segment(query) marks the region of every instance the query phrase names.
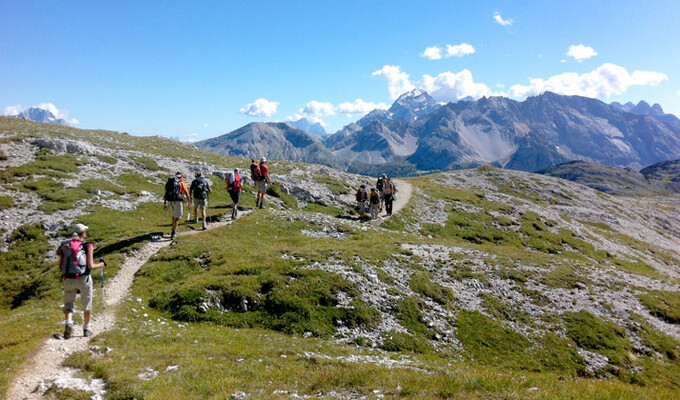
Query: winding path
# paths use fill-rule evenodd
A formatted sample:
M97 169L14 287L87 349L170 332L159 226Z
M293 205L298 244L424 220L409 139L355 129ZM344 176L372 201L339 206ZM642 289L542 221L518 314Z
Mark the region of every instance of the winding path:
M29 362L25 364L19 375L12 383L7 394L7 400L38 400L43 399L43 394L52 384L59 385L61 381L68 385L74 385L74 380L81 390L90 390L96 392L103 390L103 383L98 386L90 381L73 378L80 372L62 365L67 357L77 352L88 351L91 338L76 336L68 340L49 338L45 342ZM92 330L97 335L112 329L116 321L117 307L129 293L136 273L154 255L163 248L169 246L172 242L168 240L145 243L139 250L132 253L126 258L119 272L105 284L105 313L94 313L91 322ZM411 198L412 186L409 182L402 180L394 180L397 191L392 213L397 213L405 207ZM232 223L231 219L209 225L208 230L215 229ZM201 234L202 229L179 233L179 236ZM101 302L101 294L96 294L94 300L95 305ZM76 325L75 330L76 335L81 334L81 327ZM94 279L95 289L98 284L98 277L95 271ZM239 215L244 216L252 211L244 211ZM227 214L222 217L227 219Z

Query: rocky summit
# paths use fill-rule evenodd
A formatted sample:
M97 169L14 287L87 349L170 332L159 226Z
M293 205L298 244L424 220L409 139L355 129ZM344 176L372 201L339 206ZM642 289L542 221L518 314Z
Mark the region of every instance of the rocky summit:
M0 376L0 395L4 398L172 398L478 398L547 399L572 398L677 398L680 394L680 199L676 193L652 190L643 196L600 190L554 176L484 166L396 180L397 212L372 220L359 214L354 194L359 185L373 186L376 179L316 164L271 161L271 181L263 209L255 208L255 191L248 173L249 158L221 156L164 138L131 136L109 131L91 131L0 117L1 221L0 284L0 364L7 373ZM107 260L106 276L95 275L93 338L82 337L82 317L75 315L77 336L66 341L52 338L63 331L61 281L54 248L69 236L74 222L86 223L96 256ZM190 182L200 170L211 183L206 230L183 215L176 238L170 241L170 214L163 210L164 183L179 170ZM264 124L251 126L242 136L269 135L311 145L318 144L290 126ZM224 177L236 167L244 170L245 183L237 219L231 220L233 202L225 190ZM667 181L675 167L657 165L634 178ZM519 103L489 98L507 113L486 115L491 120L516 115ZM572 177L595 175L588 165L573 164ZM455 111L450 104L435 111L441 118ZM486 107L482 101L455 107ZM367 125L394 124L399 121L374 121Z

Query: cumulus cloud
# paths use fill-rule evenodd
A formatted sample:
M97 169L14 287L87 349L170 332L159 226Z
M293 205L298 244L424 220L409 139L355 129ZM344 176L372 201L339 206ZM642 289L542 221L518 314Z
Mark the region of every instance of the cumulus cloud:
M391 65L386 65L381 69L373 72L372 75L384 77L388 82L388 87L391 99L395 100L403 93L414 89L415 87L411 82L407 73L403 72L399 66Z
M487 85L480 83L475 83L471 71L465 69L457 73L448 71L441 73L436 76L424 75L420 85L422 89L429 93L435 100L445 102L454 102L467 97L471 97L475 99L493 94Z
M655 86L668 79L667 74L650 71L636 71L629 73L625 68L607 62L593 71L581 74L575 73L565 73L553 76L547 79L535 78L529 80L529 85L515 85L509 88L509 96L520 99L539 94L549 91L565 95L578 95L596 98L606 98L626 92L630 86Z
M514 21L511 19L503 19L500 13L499 12L495 12L493 17L494 21L500 25L503 26L510 26L512 25Z
M447 45L446 48L447 49L446 54L447 58L453 56L457 57L461 57L472 54L476 51L472 45L466 43L462 43L458 45Z
M355 114L364 114L369 112L375 109L388 109L390 105L380 102L381 103L366 102L361 99L357 99L353 102L345 102L338 105L336 109L338 114L343 114L349 116Z
M53 115L58 119L62 119L71 125L75 125L79 124L79 120L75 118L69 118L69 114L67 110L60 110L52 103L45 102L38 105L31 106L31 107L20 105L9 106L5 107L3 115L9 116L13 116L18 115L30 108L36 108L44 110L49 112Z
M599 54L591 47L581 44L577 45L571 45L568 50L566 54L567 56L572 57L578 62L582 62L582 61L593 57Z
M446 50L436 46L428 47L421 55L422 57L427 58L431 60L438 60L443 58L456 57L462 57L467 55L474 54L476 51L472 45L466 43L462 43L457 45L446 44Z
M423 53L422 52L421 57L427 58L431 60L437 60L442 59L442 49L436 46L431 46L433 47L427 47Z
M367 102L361 99L357 99L352 102L344 102L336 106L329 102L310 101L295 114L286 118L289 121L296 121L304 118L315 123L319 123L323 126L328 126L321 118L330 116L341 115L349 117L356 114L364 114L376 109L388 109L389 105L382 103Z
M270 101L263 98L259 98L254 102L249 104L239 110L243 114L255 117L262 117L269 118L273 116L277 111L279 104L279 102Z

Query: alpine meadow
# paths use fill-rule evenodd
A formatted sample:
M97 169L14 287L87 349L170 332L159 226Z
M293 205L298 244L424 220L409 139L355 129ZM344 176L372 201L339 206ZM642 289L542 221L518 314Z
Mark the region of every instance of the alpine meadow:
M312 164L272 161L265 209L255 209L255 190L247 178L240 217L231 222L231 202L224 189L224 174L236 167L247 177L250 160L202 152L191 146L160 137L137 137L109 131L92 131L1 117L2 150L3 250L0 389L6 398L50 398L163 399L178 395L186 399L263 398L509 398L513 399L674 398L680 393L679 266L678 196L674 194L615 196L555 177L486 166L398 180L396 197L405 204L389 218L361 219L355 210L354 189L375 179ZM93 317L96 335L62 340L51 338L62 329L60 274L55 249L70 233L70 224L77 221L88 225L97 256L107 261L104 291L96 271ZM175 242L163 241L170 228L169 214L162 209L163 182L178 169L191 178L199 170L212 181L207 231L181 220ZM57 357L56 373L42 371L50 363L34 357L44 354ZM117 278L130 273L130 289L116 294ZM138 270L127 271L138 260Z

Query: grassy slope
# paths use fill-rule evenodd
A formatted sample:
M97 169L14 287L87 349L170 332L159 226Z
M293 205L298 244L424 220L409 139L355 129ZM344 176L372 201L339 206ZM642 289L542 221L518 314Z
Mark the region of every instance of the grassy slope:
M553 222L527 212L518 218L511 205L488 199L474 190L447 188L431 177L416 179L418 198L399 216L381 224L389 231L347 229L345 241L302 237L301 229L319 229L313 222L298 218L278 218L268 210L240 220L235 225L180 240L178 245L165 249L143 268L132 290L136 300L123 304L119 328L95 339L95 343L115 350L100 358L78 353L68 363L107 380L110 398L168 398L180 392L183 398L221 398L240 390L256 398L272 398L275 390L312 394L339 391L345 395L370 394L377 390L391 398L677 398L677 342L639 321L640 336L661 355L661 359L637 354L629 358L630 346L608 322L585 314L566 315L560 324L569 328L566 340L547 335L542 339L530 338L541 346L528 346L527 339L507 327L527 317L492 296L484 300L484 314L458 310L443 287L427 284L429 275L415 264L403 267L418 272L410 287L424 299L429 297L458 313L459 337L465 351L433 353L426 344L434 332L419 320L423 300L414 299L395 306L395 315L411 333L406 342L394 340L390 348L404 353L335 344L331 339L338 319L368 328L375 324L375 313L363 303L355 285L337 275L297 269L315 261L338 260L349 265L357 260L378 266L386 259L403 253L401 243L435 243L465 247L497 256L497 272L520 283L536 278L512 267L514 262L564 266L540 278L557 287L572 287L585 279L577 272L592 260L616 266L616 257L591 246L576 234L553 229ZM27 261L6 271L28 270L37 290L17 307L6 306L0 315L0 331L6 333L0 343L0 394L4 391L16 368L44 338L58 328L59 283L53 268ZM234 160L206 154L164 139L122 136L109 132L90 132L0 118L0 131L20 131L23 135L54 134L129 149L144 148L157 155L185 154L219 165L233 165ZM101 248L153 231L167 231L168 218L156 203L125 213L97 209L84 218ZM590 350L607 352L623 366L635 361L644 372L603 381L580 378L583 363L573 351L574 343ZM451 206L445 226L423 224L413 231L421 210L414 205L434 199L481 208L484 212L470 213ZM14 259L47 251L35 228L27 227L7 258ZM387 360L405 357L424 370L352 363L335 358L350 355L372 356ZM231 312L196 313L197 294L208 289L217 294ZM546 204L551 200L506 185L503 190L516 198ZM460 260L450 279L484 278ZM125 253L141 243L134 243L107 254L115 271ZM351 310L336 308L341 292L354 299ZM147 382L136 377L149 366L162 374ZM620 266L648 276L654 273L637 264ZM656 293L645 298L649 304L659 304L664 297ZM212 199L215 206L229 202L219 193ZM246 313L237 309L243 299L252 306ZM133 192L142 182L127 182L126 189ZM304 262L280 258L285 254L308 260ZM15 297L2 290L7 305ZM309 331L316 337L304 339L298 334ZM170 365L179 365L176 371L162 372ZM659 305L654 311L674 315ZM636 247L646 245L622 237ZM74 173L50 169L53 174ZM391 277L379 274L380 279L389 282ZM328 182L337 192L338 182ZM600 225L603 234L610 228ZM24 335L29 328L35 335Z

